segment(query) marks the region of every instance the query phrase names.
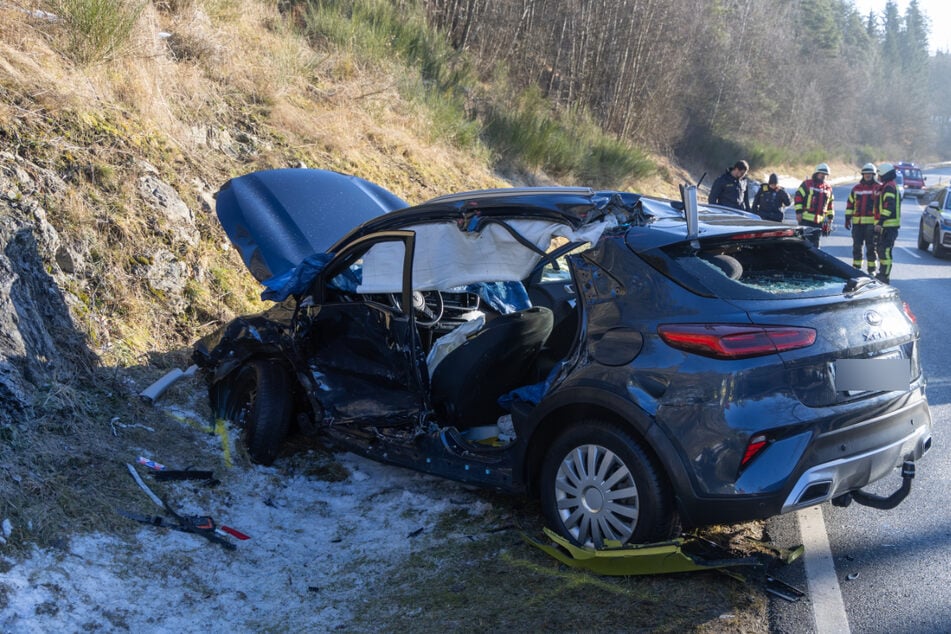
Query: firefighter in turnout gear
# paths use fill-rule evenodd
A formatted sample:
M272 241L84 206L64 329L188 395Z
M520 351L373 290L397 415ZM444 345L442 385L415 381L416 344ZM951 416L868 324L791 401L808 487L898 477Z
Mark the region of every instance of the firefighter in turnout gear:
M834 218L833 193L831 185L825 182L830 173L828 165L822 162L816 168L811 178L804 181L797 190L794 197L794 205L797 221L801 226L817 229L813 231L807 231L805 237L818 248L819 244L820 232L824 235L828 235L832 229L832 223Z
M892 266L892 250L896 240L901 222L901 197L898 192L896 181L896 172L894 166L889 163L882 163L878 167L880 181L879 192L877 197L878 217L874 226L874 230L878 236L878 247L877 251L880 267L877 278L885 283L889 283Z
M879 185L876 180L877 170L874 164L868 163L863 166L861 171L862 179L851 190L845 209L845 230L851 230L853 245L852 250L853 266L861 270L863 263L863 255L867 262L868 272L873 278L877 272L877 252L875 224L878 219L878 205Z

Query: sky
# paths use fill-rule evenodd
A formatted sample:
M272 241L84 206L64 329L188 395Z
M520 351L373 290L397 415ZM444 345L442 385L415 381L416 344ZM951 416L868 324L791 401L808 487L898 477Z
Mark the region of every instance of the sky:
M918 5L920 9L928 18L930 22L929 49L933 55L937 50L951 51L951 2L947 0L918 0ZM853 0L853 3L862 15L867 15L870 10L879 14L883 13L887 0ZM895 0L900 15L904 15L910 0Z

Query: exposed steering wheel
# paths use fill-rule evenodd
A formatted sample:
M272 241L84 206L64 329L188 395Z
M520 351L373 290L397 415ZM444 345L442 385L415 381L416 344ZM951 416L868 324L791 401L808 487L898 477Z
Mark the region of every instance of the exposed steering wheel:
M445 306L443 296L438 290L422 291L414 290L412 293L412 307L414 312L417 325L423 327L433 327L440 321L444 313ZM402 310L400 303L400 296L397 294L390 294L391 301L397 309Z

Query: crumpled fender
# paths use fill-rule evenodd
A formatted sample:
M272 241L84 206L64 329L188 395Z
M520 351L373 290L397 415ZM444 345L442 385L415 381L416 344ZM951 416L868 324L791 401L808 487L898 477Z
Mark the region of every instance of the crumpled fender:
M251 357L285 358L284 349L281 343L287 336L288 327L263 315L257 315L249 317L238 317L215 332L201 339L195 344L192 356L193 362L205 371L210 383L214 383L229 375Z

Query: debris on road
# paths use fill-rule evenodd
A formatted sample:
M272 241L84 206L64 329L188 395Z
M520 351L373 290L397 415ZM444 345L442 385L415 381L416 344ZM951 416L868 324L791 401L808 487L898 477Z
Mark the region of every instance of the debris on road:
M645 575L664 574L736 567L757 567L762 565L762 561L754 557L719 559L708 559L688 552L690 547L701 542L691 538L680 538L665 542L642 545L619 545L600 549L576 546L547 528L543 531L555 545L544 544L526 536L526 541L568 566L585 569L598 574L610 576Z
M172 369L138 395L147 403L154 404L170 386L183 377L192 377L197 370L197 365L193 365L184 371L178 368Z

